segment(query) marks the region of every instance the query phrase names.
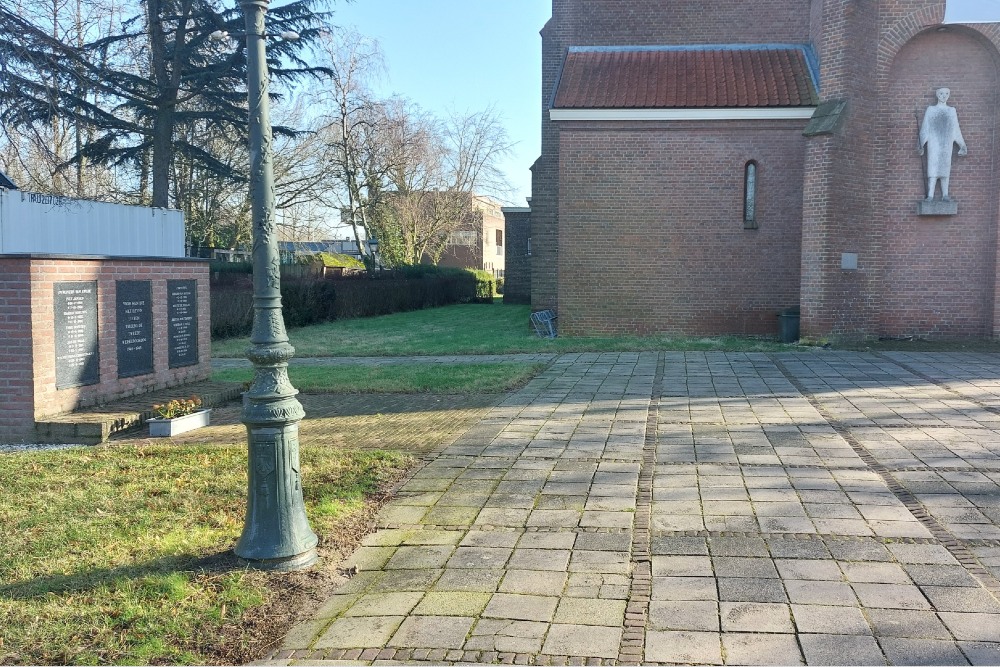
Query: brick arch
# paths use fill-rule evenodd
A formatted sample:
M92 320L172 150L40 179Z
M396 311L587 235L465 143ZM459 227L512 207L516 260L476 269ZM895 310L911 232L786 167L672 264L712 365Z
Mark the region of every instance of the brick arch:
M945 5L941 4L923 8L908 15L899 20L883 34L879 45L877 67L877 81L879 90L884 91L887 85L893 62L904 46L923 32L943 25ZM993 48L995 58L1000 59L1000 22L989 24L949 24L949 27L959 29L989 43Z
M1000 156L1000 144L996 142L998 89L1000 62L997 26L952 25L946 33L935 32L941 16L940 7L911 13L886 32L880 45L876 86L878 91L877 142L873 194L878 228L881 295L878 330L881 335L922 335L952 337L989 335L994 326L996 287L997 191L1000 187L1000 174L994 166ZM971 157L962 158L950 191L961 203L958 218L919 219L916 215L916 202L924 197L926 179L914 143L924 108L933 103L932 88L943 84L960 91L959 112L967 142L974 145Z

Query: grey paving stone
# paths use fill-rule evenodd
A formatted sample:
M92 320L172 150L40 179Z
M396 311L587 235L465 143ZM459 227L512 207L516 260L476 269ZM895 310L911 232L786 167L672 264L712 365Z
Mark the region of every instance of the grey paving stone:
M880 648L873 637L867 636L804 634L798 637L803 650L807 664L826 665L883 665L887 664Z
M458 545L464 547L513 548L522 534L514 531L495 531L469 530L461 539ZM447 531L450 532L459 532L457 531Z
M568 578L566 572L529 570L507 570L498 592L533 595L550 596L560 596L563 592Z
M972 665L1000 665L1000 643L975 642L959 641L958 645Z
M410 616L403 621L399 628L388 643L389 647L444 649L457 649L462 648L475 619L470 617L420 616Z
M582 512L575 509L537 509L532 511L527 520L526 525L535 527L572 528L578 526Z
M360 596L359 594L344 595L343 594L334 595L327 599L313 615L313 619L330 619L335 618L352 605Z
M548 532L530 533L521 534L516 546L521 549L569 550L573 548L576 540L582 536L569 532L547 533Z
M799 633L863 635L871 634L871 629L860 609L849 607L825 605L791 605L794 622Z
M723 537L714 537L708 540L708 546L713 556L723 556L757 558L765 558L770 555L765 541L761 538L749 537L745 538Z
M481 614L491 597L491 593L449 592L428 592L414 609L412 613L416 615L463 616L472 617Z
M527 519L531 511L529 508L495 507L485 507L478 513L473 525L482 526L521 527L526 525Z
M444 567L454 551L456 547L448 546L405 546L397 549L393 555L384 566L386 570L397 569L436 569Z
M846 579L853 583L882 583L909 584L911 580L902 567L894 563L881 563L859 562L857 563L844 563L840 565Z
M653 535L651 539L650 550L653 555L708 555L708 548L707 539L700 537L681 537L658 535Z
M630 555L625 552L591 551L573 550L569 565L569 572L603 573L614 574L627 574L630 570Z
M713 556L712 561L716 576L730 578L736 577L745 578L778 578L778 573L773 562L769 557L759 558L735 557L719 557Z
M718 592L715 579L711 577L658 577L653 578L652 593L652 599L659 600L683 601L718 600Z
M571 551L567 549L534 549L518 548L513 551L507 566L512 569L531 570L566 571L570 560Z
M774 602L779 603L787 601L787 595L780 579L730 578L718 578L717 582L720 600L736 602Z
M711 631L717 633L720 629L719 611L718 604L714 601L659 601L655 600L650 603L649 610L649 627L656 630Z
M866 612L876 636L933 639L950 639L950 634L933 611L926 611L895 609L868 609Z
M984 589L980 588L933 586L923 586L922 590L925 596L929 599L935 610L939 611L960 612L978 612L994 614L1000 614L1000 603Z
M908 564L903 568L917 585L946 586L979 587L979 583L961 565L928 565Z
M566 624L553 624L549 630L542 649L543 653L551 655L562 655L601 658L617 658L622 635L622 628L601 627Z
M423 597L424 592L406 592L386 593L381 592L365 594L344 612L344 616L404 616L410 612Z
M726 664L739 665L797 665L804 664L801 652L794 634L724 633L721 638L725 650Z
M945 547L939 545L923 544L893 543L886 546L900 563L915 564L930 564L953 565L958 563Z
M723 632L762 632L789 633L794 631L789 606L784 604L745 602L720 602L721 626Z
M492 598L483 613L483 617L518 620L550 622L553 617L559 598L555 597L497 593Z
M381 569L397 551L397 547L367 547L363 546L356 549L343 563L343 567L348 569L354 568L359 572L367 572Z
M441 591L490 592L496 591L505 571L498 569L449 569L444 571L438 580L432 585L431 590Z
M419 519L419 523L424 525L441 526L471 526L480 512L480 507L448 506L439 505L430 509Z
M834 581L839 581L843 580L843 575L836 562L827 560L785 559L776 559L774 563L782 579L799 580Z
M542 642L548 627L547 623L490 619L481 619L475 626L464 648L468 650L474 650L519 653L540 653L542 646Z
M931 607L927 600L921 592L920 588L914 585L896 584L851 584L863 606L873 608L918 609L930 609Z
M380 578L370 586L370 592L392 592L423 591L428 590L433 583L441 576L444 570L440 569L423 569L421 570L395 570L384 572Z
M626 600L607 600L564 597L559 602L553 622L557 624L584 625L621 627L624 621L626 605Z
M473 547L465 547L459 546L445 565L449 568L471 568L486 569L503 567L513 552L513 548Z
M713 577L712 562L708 556L652 556L652 571L654 576L689 577Z
M433 546L454 545L458 544L462 537L461 531L441 530L418 530L410 531L402 543L406 546Z
M766 542L773 558L796 559L821 559L830 558L831 554L825 543L819 540L768 538Z
M1000 615L995 614L977 613L939 612L939 616L957 640L980 642L1000 642Z
M645 650L645 661L681 664L723 664L720 633L706 632L652 631L647 632Z
M955 642L930 639L896 638L885 637L878 640L881 647L890 664L897 665L966 665L970 664Z
M630 550L632 537L631 533L582 533L576 537L574 548L587 551L618 551L622 552Z
M847 540L825 539L826 545L833 557L840 561L857 561L888 562L893 560L893 555L880 543L870 539Z
M819 604L843 606L855 606L859 604L856 596L849 584L842 582L816 581L786 580L784 583L789 599L792 603L805 604Z
M404 616L390 617L347 617L336 620L316 642L313 647L317 649L328 648L340 649L363 648L382 648L404 620Z

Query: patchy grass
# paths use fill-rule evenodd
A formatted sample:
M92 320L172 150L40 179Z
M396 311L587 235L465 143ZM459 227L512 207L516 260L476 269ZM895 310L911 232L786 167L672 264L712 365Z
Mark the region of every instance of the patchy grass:
M0 557L0 664L240 664L261 656L294 621L292 614L309 604L305 593L333 577L339 550L349 548L359 529L358 518L372 511L366 500L378 495L416 461L407 454L378 451L352 451L329 447L304 447L301 454L307 510L326 557L323 567L307 573L266 574L241 568L230 552L242 528L246 489L246 446L114 445L85 450L0 455L0 524L4 528Z
M465 304L376 317L336 321L290 330L289 335L299 357L335 356L392 356L596 351L697 350L746 351L785 351L795 347L770 341L737 337L696 338L665 335L542 339L535 335L529 324L530 306L495 304ZM212 355L218 357L242 357L249 344L248 337L213 342Z
M302 392L319 393L419 393L444 394L501 393L520 387L545 368L545 364L503 363L481 364L417 364L394 364L383 366L354 365L346 366L289 366L289 374L293 385ZM251 368L215 370L212 381L231 382L249 382L253 376Z

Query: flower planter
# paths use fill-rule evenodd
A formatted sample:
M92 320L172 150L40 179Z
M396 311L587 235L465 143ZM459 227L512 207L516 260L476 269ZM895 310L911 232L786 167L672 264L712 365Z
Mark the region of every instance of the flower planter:
M211 409L205 409L191 414L170 419L154 418L147 421L149 428L149 436L154 437L169 437L202 427L210 424Z

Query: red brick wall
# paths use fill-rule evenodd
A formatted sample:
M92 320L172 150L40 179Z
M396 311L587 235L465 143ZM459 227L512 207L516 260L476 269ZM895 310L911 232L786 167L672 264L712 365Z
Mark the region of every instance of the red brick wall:
M29 279L27 259L0 257L0 434L20 434L25 424L33 428L33 399L31 288Z
M808 0L765 0L712 3L709 8L703 0L672 0L668 3L658 0L553 0L553 17L542 31L542 154L533 168L531 231L532 241L531 303L534 309L550 308L561 312L563 291L573 278L558 273L567 263L560 254L575 244L560 237L559 179L561 159L558 123L549 122L547 111L567 47L594 45L658 45L708 43L802 43L810 40L810 13ZM562 327L567 326L560 313Z
M787 175L801 173L804 156L803 122L763 121L747 123L713 122L602 124L568 124L561 129L559 219L560 329L567 334L676 332L713 334L730 333L777 333L777 311L799 302L801 180ZM743 229L744 166L752 159L758 163L757 230Z
M29 434L35 419L132 395L207 378L211 373L209 275L207 262L179 260L38 258L0 259L4 285L15 285L20 296L26 291L30 296L30 307L19 303L25 297L16 296L17 303L4 303L0 309L0 323L24 321L24 329L30 337L26 346L23 334L18 337L16 366L5 364L0 368L0 383L17 381L18 377L33 377L33 383L24 387L25 404L31 406L28 411L18 402L17 425L5 424L0 411L0 426L5 436L24 436ZM56 389L55 368L53 293L55 282L96 281L98 285L98 303L100 382L94 385L62 389ZM154 347L154 373L118 379L116 335L116 305L115 282L119 280L149 280L152 284ZM167 327L167 279L193 279L198 281L199 364L173 369L168 368ZM22 370L26 363L30 370L27 374L15 372L15 368ZM26 319L22 310L30 309Z

